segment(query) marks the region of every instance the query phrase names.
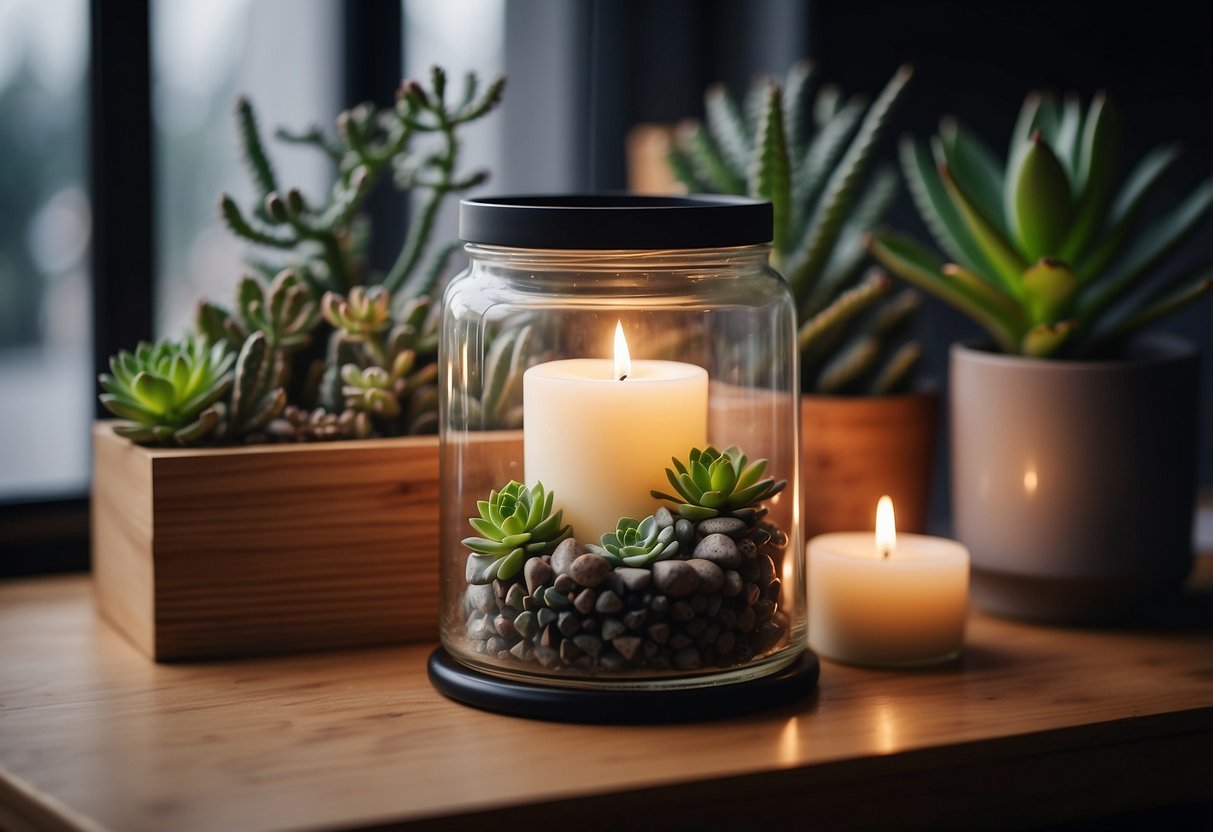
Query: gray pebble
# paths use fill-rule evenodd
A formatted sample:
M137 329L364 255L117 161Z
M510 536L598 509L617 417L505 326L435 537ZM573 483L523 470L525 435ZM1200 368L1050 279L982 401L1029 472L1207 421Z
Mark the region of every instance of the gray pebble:
M767 651L774 647L781 638L783 634L783 629L779 624L774 621L767 621L758 628L754 638L758 649L761 653Z
M699 651L689 647L678 650L672 657L672 663L674 667L680 670L691 670L699 668L702 662Z
M723 629L727 630L731 629L736 625L737 617L735 611L726 607L719 610L716 616L717 621Z
M623 622L629 629L638 630L646 623L648 616L648 611L644 609L631 610L623 615Z
M494 620L494 627L498 634L508 639L513 639L518 638L519 634L512 620L504 615L498 615Z
M557 626L562 635L568 637L572 636L580 630L580 621L575 613L571 611L559 613Z
M569 569L569 576L579 584L586 587L596 587L603 583L611 572L612 567L609 561L597 554L588 552L579 556L574 560Z
M720 609L722 605L722 597L718 594L713 594L708 597L705 613L708 617L714 617Z
M777 603L780 595L782 584L781 580L776 578L769 584L763 592L763 598Z
M741 562L740 554L736 543L726 535L716 533L704 537L695 548L693 552L693 557L712 561L722 569L729 569L736 568Z
M553 582L553 588L562 593L568 593L578 589L577 581L569 575L558 575Z
M600 664L603 669L609 671L621 670L627 662L618 652L611 651L602 655L600 659Z
M669 608L669 599L663 595L656 595L649 601L648 606L651 611L658 614L665 613Z
M631 661L635 659L642 645L642 638L635 636L621 636L616 638L613 642L615 648L626 660Z
M473 639L483 639L488 637L492 634L490 622L483 614L475 613L469 618L466 629L467 635Z
M684 601L678 601L672 605L669 613L672 620L682 622L688 621L694 618L695 614L694 610L688 602Z
M630 567L620 567L615 569L615 574L620 580L625 589L634 592L642 591L648 587L652 581L652 574L649 569L645 569Z
M572 605L566 593L559 591L554 587L550 587L544 591L543 599L545 604L549 607L558 610L568 609Z
M568 574L571 565L581 553L579 543L573 538L567 538L558 544L551 557L551 568L557 574Z
M586 654L592 657L598 657L602 649L603 644L601 639L596 636L588 634L580 634L573 637L573 642Z
M595 632L598 628L598 619L591 617L583 619L581 626L582 630L589 632Z
M733 633L729 629L719 634L714 644L717 654L721 656L729 656L734 650L736 639Z
M510 588L507 593L505 600L506 605L513 610L520 611L524 609L524 600L526 592L521 584L514 583Z
M758 583L763 586L770 584L776 577L777 573L772 558L768 555L763 555L758 558L760 570Z
M558 651L552 647L541 645L537 645L534 649L534 656L542 666L549 669L553 668L559 663L560 659Z
M470 585L467 590L465 597L471 608L483 613L487 613L496 608L495 597L490 585Z
M553 610L546 608L540 608L536 614L536 618L539 629L544 629L557 620L557 615ZM514 624L517 628L517 619Z
M662 505L654 514L654 518L658 527L663 529L675 525L675 518L671 511L666 507Z
M530 658L533 651L532 645L527 641L520 641L512 647L509 652L518 659L524 661Z
M646 632L649 638L658 644L664 644L669 640L670 634L670 629L667 623L662 622L651 625L648 627Z
M524 611L535 611L543 607L541 597L528 595L523 600L523 607Z
M622 609L624 605L622 599L611 590L607 590L599 595L595 603L595 609L601 613L613 613Z
M771 540L771 536L769 532L764 529L760 528L753 531L750 536L756 546L763 546Z
M752 631L756 622L756 616L752 607L745 607L737 613L736 629L743 633L748 633Z
M724 581L724 574L720 567L714 563L703 559L695 558L685 562L695 570L699 579L698 591L702 593L717 593L721 588Z
M771 601L763 599L757 602L753 608L756 620L759 624L764 623L771 618L775 610L775 604Z
M757 553L757 546L752 539L747 538L739 541L738 545L739 551L743 559L747 560L751 560L755 558Z
M532 558L526 561L523 572L527 590L530 595L536 595L536 590L549 583L553 576L553 571L549 564L538 558Z
M493 656L506 651L510 645L505 639L499 636L493 636L486 642L486 653Z
M494 579L492 582L492 589L495 596L502 599L505 597L508 589L507 585L499 579Z
M676 633L669 639L669 645L674 649L681 649L693 644L693 639L684 633Z
M560 658L567 663L572 662L579 658L583 655L581 651L572 640L566 640L560 643Z
M753 583L746 583L743 588L744 596L744 601L747 606L752 606L760 599L760 591L758 586Z
M645 658L650 659L654 658L660 651L660 646L656 643L647 639L642 646L642 651Z
M694 525L691 521L684 518L679 518L675 524L675 536L680 548L680 552L690 552L694 544L695 538L695 529Z
M743 586L743 582L739 573L734 570L728 570L724 572L724 579L720 594L725 597L734 597L741 593Z
M676 560L668 560L655 563L652 569L653 581L657 589L665 595L677 598L686 596L694 592L699 583L698 573L686 561Z
M701 594L697 594L692 596L689 600L692 610L697 614L705 611L707 606L707 601L705 596Z
M697 526L698 531L701 536L707 536L713 534L723 534L735 539L745 533L747 526L742 520L735 518L718 516L701 521Z
M524 611L515 618L512 623L516 631L524 638L530 639L540 628L534 612Z
M588 588L581 591L574 599L574 605L577 610L586 615L593 610L596 599L596 594L594 590Z
M626 631L626 626L618 619L612 618L608 618L602 621L601 632L602 638L607 641L611 641L618 637L623 635Z
M753 582L758 580L760 570L756 559L749 561L743 561L738 570L742 578L746 581Z
M538 642L544 646L553 647L558 646L561 637L555 624L552 624L542 631Z

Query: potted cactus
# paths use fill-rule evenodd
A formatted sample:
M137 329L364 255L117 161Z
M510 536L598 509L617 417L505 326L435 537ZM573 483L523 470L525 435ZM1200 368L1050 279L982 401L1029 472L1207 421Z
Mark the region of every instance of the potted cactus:
M1014 130L1006 166L952 118L944 121L929 150L909 137L901 145L902 167L920 212L948 260L904 236L882 232L871 236L869 249L889 270L965 312L986 331L987 341L953 346L951 357L953 516L957 535L972 551L974 597L991 611L1054 621L1085 621L1127 614L1140 602L1180 587L1192 563L1191 527L1195 498L1198 376L1195 349L1174 339L1132 337L1138 330L1210 291L1210 264L1191 272L1166 273L1157 268L1171 250L1199 228L1213 205L1213 182L1202 182L1179 204L1142 227L1145 199L1178 155L1174 146L1157 148L1120 180L1121 127L1112 102L1101 92L1085 111L1077 98L1032 94L1026 100Z
M911 69L901 67L870 106L862 97L845 98L835 86L815 87L812 64L794 64L783 82L764 78L755 83L740 106L721 84L709 88L705 96L705 122L687 121L678 128L668 160L673 173L689 190L751 195L772 201L775 220L771 262L786 278L799 304L802 393L802 522L807 534L873 527L875 504L882 494L891 494L906 531L926 530L938 395L915 385L922 350L910 335L919 295L896 287L879 268L865 266L864 237L895 199L899 182L892 167L876 166L876 153L890 115L910 80Z
M459 133L500 104L504 79L483 86L469 73L460 91L448 90L446 73L435 66L428 86L406 80L391 108L358 105L337 117L335 136L316 128L300 134L278 131L279 140L313 147L330 158L337 173L331 191L319 201L280 185L250 102L241 99L235 111L239 136L257 199L246 208L224 194L219 210L230 231L266 254L250 261L252 272L239 280L232 304L200 302L193 333L118 353L101 379L101 401L120 421L99 423L94 432L93 559L100 609L148 653L159 659L314 648L431 636L438 603L431 592L403 601L411 582L436 583L438 460L436 367L438 285L457 246L434 243L434 219L446 198L486 181L487 172L459 173ZM371 190L387 181L416 198L417 209L397 259L381 272L367 260L368 221L361 211ZM524 352L506 345L494 349L493 373L516 376ZM494 416L485 423L503 427L517 415L505 400L475 403Z

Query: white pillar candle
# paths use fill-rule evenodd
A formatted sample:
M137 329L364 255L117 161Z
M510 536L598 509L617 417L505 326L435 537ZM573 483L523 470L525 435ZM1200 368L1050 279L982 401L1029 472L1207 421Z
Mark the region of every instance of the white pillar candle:
M583 542L596 542L602 534L614 531L621 516L643 519L658 506L651 489L670 490L664 471L671 466L671 457L684 458L691 449L707 445L708 375L704 368L686 363L657 360L629 361L620 326L616 335L616 359L572 359L549 362L527 369L523 377L525 478L529 486L539 482L555 493L555 506L564 510L564 522L572 524L574 535Z
M939 663L956 657L962 649L968 596L969 551L956 541L922 535L892 533L890 502L889 529L881 541L870 532L829 533L815 537L808 543L809 621L809 646L823 657L850 664L877 666L913 666Z

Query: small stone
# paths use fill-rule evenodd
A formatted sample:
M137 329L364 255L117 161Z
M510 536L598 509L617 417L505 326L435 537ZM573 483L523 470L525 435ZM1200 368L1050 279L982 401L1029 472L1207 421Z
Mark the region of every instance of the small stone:
M724 573L718 565L708 560L694 558L685 562L694 569L699 579L698 591L702 593L717 593L721 588L724 581Z
M614 573L621 581L625 589L635 593L647 588L652 583L652 574L650 570L631 567L620 567L615 569Z
M753 648L745 644L739 644L735 649L733 659L738 664L742 664L752 660L755 654Z
M743 580L750 582L754 582L758 580L760 570L756 559L749 561L743 561L738 570Z
M652 569L653 581L658 591L668 596L677 598L686 596L694 592L699 583L698 573L686 561L678 560L668 560L655 563Z
M656 643L647 639L642 646L642 651L645 659L653 659L660 651L660 646Z
M542 608L537 611L536 616L539 629L545 629L550 625L557 620L557 615L553 610L546 608ZM517 621L514 625L517 626Z
M776 606L773 602L764 599L759 601L754 605L753 609L757 623L761 624L770 619L774 612Z
M707 643L706 644L710 645L715 643L720 635L720 628L715 625L708 625L698 639Z
M729 570L724 572L724 579L720 594L725 597L734 597L740 594L743 588L743 582L739 573L734 570Z
M706 616L710 617L714 617L721 608L723 600L719 594L714 594L709 596L708 597L705 612Z
M581 651L572 640L566 640L561 642L559 650L561 659L567 663L572 662L579 658L583 655Z
M611 564L606 558L592 552L588 552L577 557L569 567L569 576L579 584L586 587L597 587L606 580L612 569Z
M729 630L720 633L715 642L714 646L718 655L723 656L729 656L733 652L736 641L735 635Z
M743 588L744 596L744 601L747 606L752 606L760 599L760 591L758 586L753 583L746 583Z
M664 670L670 668L670 650L663 648L649 660L649 664L654 668Z
M695 617L695 611L687 601L678 601L671 606L670 613L670 618L676 621L682 622L689 621Z
M670 628L668 624L663 622L651 625L646 630L648 637L658 644L664 644L670 639Z
M470 585L466 592L465 597L471 608L483 613L487 613L496 608L494 600L494 594L490 585Z
M535 595L537 590L549 583L553 576L553 571L549 564L540 558L531 558L526 561L523 572L528 594Z
M685 631L688 636L695 637L704 631L708 625L704 619L700 618L696 618L686 623Z
M663 595L657 595L652 598L648 604L649 609L653 612L659 614L664 614L669 608L669 599Z
M648 615L648 611L644 609L637 609L627 612L623 617L623 622L629 629L638 630L646 623Z
M608 618L602 621L601 632L602 638L607 641L612 641L626 632L626 627L619 619L613 618Z
M581 651L592 657L598 657L601 652L603 644L601 639L596 636L588 634L579 634L573 637L573 641Z
M697 530L702 537L714 534L723 534L735 539L744 534L747 528L746 523L736 518L718 516L701 521L697 524Z
M595 603L595 609L601 613L613 613L622 609L624 605L622 599L611 590L607 590L599 595Z
M499 579L494 579L492 583L492 588L494 595L498 598L505 598L508 588L506 584Z
M493 656L506 651L510 645L505 639L499 636L494 636L487 640L486 647L486 653Z
M706 597L701 594L697 594L692 596L689 600L692 609L696 614L706 611L707 602Z
M574 607L583 614L588 614L593 610L596 598L596 594L594 590L588 588L581 591L574 599Z
M762 586L766 586L776 579L777 573L773 560L769 555L762 555L758 560L760 570L758 583Z
M592 617L583 619L581 626L582 630L589 632L595 632L598 628L598 620Z
M615 648L626 660L631 661L635 659L642 645L642 638L635 636L621 636L612 641Z
M776 578L769 584L763 592L763 598L773 602L777 602L779 598L782 586L782 581Z
M553 582L553 588L562 593L568 593L576 590L578 587L577 581L569 575L558 575Z
M724 534L710 534L702 539L694 549L693 557L711 561L723 569L730 569L735 568L742 562L736 542Z
M520 641L512 647L509 652L519 660L524 661L530 658L533 651L532 645L526 641Z
M475 642L473 649L478 653L482 654L486 652L486 642L482 640Z
M747 538L738 542L738 546L739 552L744 560L751 560L755 558L757 553L757 546L752 539Z
M736 629L743 633L748 633L752 631L756 622L756 616L752 607L745 607L737 614Z
M514 583L510 588L507 593L505 600L506 605L514 610L521 611L524 607L524 600L526 593L521 584Z
M559 644L561 637L558 630L554 624L542 631L539 639L539 643L545 646L551 647L555 647Z
M571 637L580 630L580 620L574 612L569 611L559 613L557 622L557 626L562 635L566 637Z
M759 651L764 652L769 650L775 646L782 638L784 631L782 627L775 621L767 621L760 626L757 631L754 638Z
M567 538L558 544L551 557L551 568L557 574L568 574L570 567L581 553L579 543L573 538Z
M553 668L558 664L560 659L559 652L550 646L538 645L534 648L534 656L542 666L549 669Z
M521 637L528 639L532 637L540 628L535 613L528 611L524 611L515 618L512 623L515 629ZM544 610L546 613L551 611Z
M666 507L662 505L654 514L654 518L658 528L663 529L669 527L674 526L676 521L672 512Z
M501 636L511 640L517 638L519 635L514 623L511 619L503 615L499 615L493 620L494 627Z
M604 670L613 671L622 669L627 661L617 652L611 651L602 655L600 659L600 665Z
M679 518L675 524L675 535L676 539L679 543L680 551L686 553L691 552L695 541L695 529L694 525L691 521L684 518Z
M478 613L474 613L468 620L466 631L469 638L476 639L483 639L491 636L491 625L488 619L482 614Z
M751 540L755 543L756 547L760 547L769 542L772 538L770 533L764 529L760 528L753 531L750 536Z
M523 609L526 611L534 611L543 607L540 597L526 596L523 600Z
M680 670L692 670L701 667L702 660L699 651L691 647L687 647L677 651L672 658L672 663L674 667Z
M544 591L544 601L547 606L553 609L560 610L568 609L572 605L566 594L558 590L554 587L550 587Z
M675 633L669 641L669 646L675 650L685 648L693 643L693 639L684 633Z
M627 589L621 577L617 573L616 569L609 574L604 586L622 597L627 593Z
M716 620L723 629L728 630L733 628L736 624L737 618L736 613L732 608L722 607L716 615Z

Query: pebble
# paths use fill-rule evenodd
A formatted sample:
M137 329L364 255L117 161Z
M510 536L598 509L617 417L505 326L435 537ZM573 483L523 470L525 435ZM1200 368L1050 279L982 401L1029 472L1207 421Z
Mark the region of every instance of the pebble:
M567 538L558 544L551 557L551 568L557 574L568 574L570 567L581 553L579 543L573 538Z
M751 538L757 547L764 545L771 540L771 536L769 532L761 528L756 530L751 534Z
M622 600L614 591L608 590L599 595L595 603L595 609L601 613L613 613L622 609L624 605Z
M494 627L499 634L508 639L513 639L518 638L519 634L513 621L509 618L503 615L498 615L494 620Z
M516 631L524 638L528 639L541 628L536 619L536 614L528 611L524 611L515 618L512 623Z
M577 581L570 575L558 575L553 582L553 588L562 593L568 593L578 589Z
M742 520L735 518L718 516L701 521L697 526L700 536L707 536L713 534L723 534L736 539L745 533L747 526Z
M598 657L601 652L603 644L601 639L596 636L588 634L580 634L573 637L573 642L586 654L592 657Z
M695 617L695 611L687 601L679 601L672 605L669 614L672 620L682 622L689 621Z
M747 606L753 606L759 600L760 594L759 587L753 583L746 583L743 588L744 596L744 601Z
M690 670L700 668L702 661L699 651L689 647L687 647L677 651L672 658L672 663L674 667L680 670Z
M542 645L550 647L557 646L561 638L555 625L553 624L544 629L539 640Z
M693 643L693 639L692 639L684 633L676 633L670 639L669 644L674 650L685 648Z
M762 555L758 560L760 570L759 577L759 583L764 586L770 584L776 577L777 573L772 558L768 555Z
M471 608L483 613L487 613L496 608L494 598L494 594L490 585L469 585L465 597Z
M675 536L679 543L681 552L690 552L695 541L695 529L694 525L691 521L684 518L679 518L675 524Z
M499 579L494 579L492 582L492 588L494 595L498 598L504 599L508 588L506 584Z
M509 652L518 659L524 661L530 658L533 648L529 641L520 641L511 648Z
M642 646L642 650L643 654L646 659L652 659L657 656L661 649L659 645L652 641L646 640Z
M648 604L649 609L654 612L660 614L665 613L669 608L669 599L663 595L657 595L652 598Z
M567 611L559 614L557 622L557 627L561 633L567 638L572 636L580 630L580 621L575 613L571 611Z
M545 629L558 618L553 610L546 608L540 608L536 614L536 620L540 629ZM514 625L517 627L517 620Z
M602 622L601 631L602 638L607 641L612 641L619 636L623 636L626 631L626 627L619 619L611 618L607 618Z
M671 511L666 507L662 505L654 514L654 518L658 527L663 529L675 525L676 520Z
M572 605L565 593L558 590L554 587L550 587L544 591L543 598L545 604L549 607L558 610L567 609Z
M505 600L506 605L511 608L518 611L524 609L524 600L526 593L521 584L515 583L510 588L507 593Z
M688 636L695 637L704 631L708 625L704 619L700 618L696 618L686 623L685 631Z
M523 600L523 607L524 611L534 611L543 607L539 597L527 595Z
M715 642L715 649L718 655L723 656L727 656L732 653L736 643L736 637L731 631L727 629L720 633Z
M468 620L466 631L468 636L473 639L480 639L487 638L491 633L491 627L487 618L483 614L475 613Z
M724 579L720 594L725 597L734 597L740 594L743 588L743 581L739 573L734 570L728 570L724 572Z
M730 630L736 625L737 617L736 613L733 609L726 607L722 607L716 615L716 620L724 630Z
M741 557L736 543L729 537L723 534L715 533L703 538L696 546L693 552L693 557L711 561L723 569L729 569L736 568L741 562Z
M623 617L623 622L629 629L638 630L646 623L648 615L648 611L644 609L638 609L627 612Z
M573 641L569 640L562 641L559 649L561 659L567 663L573 662L577 659L582 657L582 652Z
M716 593L712 595L708 596L705 612L708 617L715 617L722 605L722 597Z
M698 614L704 612L707 606L707 600L705 596L701 594L696 594L689 599L689 603L693 611Z
M708 560L695 558L685 562L697 572L699 580L699 591L705 593L717 593L724 584L724 573L718 565Z
M644 590L652 583L652 575L651 570L631 567L620 567L615 569L614 573L619 579L626 590L637 592Z
M744 580L753 582L757 580L759 575L759 567L756 560L742 562L738 570L741 576Z
M654 642L658 644L664 644L669 640L670 634L670 626L663 622L650 625L646 632L649 638Z
M783 634L783 628L777 623L773 621L768 621L760 626L755 636L759 651L766 651L774 647L781 638Z
M739 541L738 545L739 551L743 559L750 560L755 559L757 552L757 546L753 540L747 538Z
M676 560L668 560L655 563L652 570L654 584L659 591L665 595L673 597L684 597L695 591L699 583L698 573L686 561Z
M593 610L596 599L596 594L594 590L588 588L581 591L574 599L574 607L583 614L588 614Z
M532 558L526 561L523 572L528 594L534 596L537 590L547 584L553 578L553 571L549 564L538 558Z
M499 636L493 636L487 640L486 649L486 653L495 657L498 653L505 652L510 645L505 639Z
M534 656L542 666L549 669L553 668L559 663L560 657L558 651L548 646L538 645L534 649Z
M595 632L598 628L598 619L590 617L583 620L581 625L582 629L588 632Z
M754 605L753 610L756 620L760 624L765 622L771 618L775 610L775 604L771 601L763 599L759 601Z
M622 669L627 661L617 652L612 651L602 655L600 659L600 666L605 670L612 671Z
M778 600L781 591L782 583L780 579L776 578L766 588L763 593L763 597L767 600L774 602Z
M608 577L612 571L612 567L609 561L597 554L588 552L575 559L569 569L569 576L579 585L592 588L600 586Z
M613 644L615 648L626 660L631 661L635 659L642 645L642 639L637 636L621 636L614 639Z
M748 633L752 631L756 623L756 619L754 611L752 607L745 607L737 613L736 629L743 633Z

